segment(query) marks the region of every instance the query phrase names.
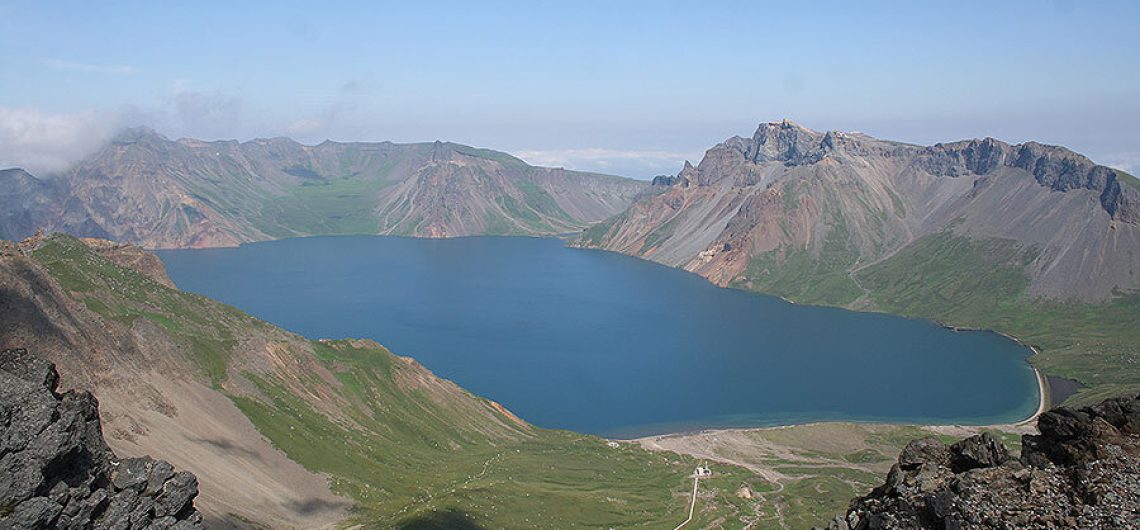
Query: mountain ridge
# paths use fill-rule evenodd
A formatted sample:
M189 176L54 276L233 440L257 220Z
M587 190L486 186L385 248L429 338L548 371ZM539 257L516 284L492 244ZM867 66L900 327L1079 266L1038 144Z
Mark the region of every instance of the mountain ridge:
M702 274L723 286L739 279L752 255L783 249L809 249L814 255L833 228L839 233L854 224L856 242L848 244L849 268L880 259L922 237L949 229L981 237L1011 239L1042 251L1029 269L1033 294L1062 299L1105 300L1116 290L1140 290L1140 279L1127 271L1140 267L1140 256L1125 252L1140 243L1140 190L1124 179L1131 177L1064 148L1031 142L1012 145L990 138L918 146L834 131L820 133L786 121L761 124L752 138L732 137L709 149L697 167L687 163L671 185L637 201L630 210L594 229L580 244L637 255ZM1105 215L1102 219L1079 203L1095 198ZM1068 248L1073 241L1086 246L1075 252ZM1100 263L1082 258L1090 253L1100 259ZM1047 210L1060 206L1061 213L1053 216ZM1096 224L1082 231L1081 220ZM1015 194L1023 204L1008 204ZM1070 233L1052 237L1067 226ZM1061 192L1052 197L1043 191Z
M625 208L649 184L620 177L532 166L506 153L442 141L407 144L326 141L311 147L286 138L205 141L189 138L171 140L147 127L122 131L103 148L50 179L24 178L20 194L0 194L0 205L9 213L0 220L0 232L15 240L30 235L35 228L139 244L148 248L231 246L239 243L309 235L376 234L445 237L469 235L550 235L577 230Z

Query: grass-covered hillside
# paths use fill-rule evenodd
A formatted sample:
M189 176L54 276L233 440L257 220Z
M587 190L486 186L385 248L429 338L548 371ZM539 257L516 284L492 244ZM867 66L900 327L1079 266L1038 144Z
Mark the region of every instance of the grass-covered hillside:
M35 342L34 333L63 336L58 344L43 338L41 350L54 343L52 357L76 356L61 369L80 367L91 374L97 397L104 377L129 378L159 370L171 379L193 379L232 402L266 440L309 471L326 475L332 491L355 504L342 524L359 524L366 528L550 528L673 527L686 518L694 459L667 452L651 452L631 443L612 448L601 438L533 427L496 405L435 376L411 359L396 356L375 342L347 340L309 341L276 328L225 305L162 285L161 271L143 271L123 267L76 238L58 235L6 252L0 264L6 282L22 282L12 292L37 292L21 305L27 318L4 323L24 340ZM715 466L715 477L702 482L694 528L719 524L738 528L763 510L754 501L734 495L743 484L759 492L774 486L741 467ZM115 353L103 356L68 350L68 343L82 350L82 335L94 335L103 328L120 341ZM186 419L179 428L192 430L185 443L209 443L205 426L199 433L184 410L171 417ZM210 462L189 462L188 469L204 475L203 492L210 482ZM153 425L134 438L171 437L180 433L155 431ZM178 384L159 389L171 402L180 403ZM234 514L228 522L257 521L253 516ZM110 436L113 445L130 448L130 441ZM206 504L204 512L225 516Z
M1010 240L970 238L947 231L921 238L889 258L859 271L852 276L866 292L867 307L898 314L934 319L956 326L992 329L1016 337L1041 351L1031 359L1035 366L1049 374L1075 379L1088 386L1071 400L1077 403L1097 402L1108 396L1140 392L1140 297L1140 293L1124 293L1105 303L1068 302L1035 297L1028 294L1029 279L1023 268L1035 257L1036 249L1022 247Z
M990 329L1012 336L1040 351L1030 361L1045 373L1077 380L1088 387L1068 400L1073 403L1093 403L1109 396L1140 392L1140 294L1120 293L1108 302L1061 301L1029 294L1030 278L1024 269L1037 257L1038 250L1007 239L969 237L949 230L921 237L889 257L847 273L843 271L851 266L849 254L824 252L814 257L802 251L792 253L778 264L764 254L754 257L744 275L750 281L736 281L736 287L782 296L796 302L841 306L930 319L955 327ZM830 243L842 248L840 239L827 239L824 250Z

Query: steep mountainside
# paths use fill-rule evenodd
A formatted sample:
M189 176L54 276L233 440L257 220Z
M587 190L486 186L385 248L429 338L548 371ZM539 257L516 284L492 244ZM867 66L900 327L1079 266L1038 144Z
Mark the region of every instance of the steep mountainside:
M664 192L639 200L629 211L591 231L587 241L599 247L626 252L697 272L720 284L742 281L823 302L851 303L864 294L850 273L876 262L925 237L949 231L969 238L1008 241L1013 253L1023 253L1030 294L1101 302L1118 290L1140 289L1140 251L1140 193L1129 178L1065 149L1033 143L1012 146L990 138L924 147L878 140L860 134L818 133L788 122L762 124L752 138L735 137L710 149L697 167L687 165ZM826 285L787 285L783 265L795 263L801 273L828 278Z
M1052 372L1080 379L1087 384L1140 389L1140 370L1126 375L1101 369L1107 364L1129 367L1139 363L1133 323L1140 309L1140 215L1138 180L1063 148L1031 143L1011 145L990 138L923 147L875 139L859 133L817 132L786 122L762 124L751 138L734 137L708 150L697 167L687 164L675 179L659 179L654 192L637 200L630 209L587 230L578 244L629 253L696 272L718 283L779 295L794 301L878 310L942 320L952 324L1003 330L1049 351L1035 362Z
M148 129L134 129L46 184L18 169L0 173L0 182L10 183L0 195L0 207L6 212L0 220L0 234L12 238L27 237L35 227L133 243L154 248L221 246L293 236L344 234L384 234L441 237L488 234L552 234L575 230L624 210L648 184L618 177L530 166L504 153L441 142L416 144L327 142L311 147L284 138L206 142L189 139L171 141Z
M307 340L252 318L237 310L169 287L162 270L135 247L56 235L15 244L0 242L0 348L26 347L53 360L63 375L62 387L90 388L99 399L108 444L120 456L160 455L199 477L201 493L196 502L208 526L324 527L348 520L372 528L472 528L674 526L685 518L694 458L648 452L628 443L613 448L600 438L535 428L499 406L438 378L411 359L395 356L373 341ZM731 494L744 483L760 491L770 486L762 478L726 465L712 479L702 482L702 508L694 521L749 520L759 508Z

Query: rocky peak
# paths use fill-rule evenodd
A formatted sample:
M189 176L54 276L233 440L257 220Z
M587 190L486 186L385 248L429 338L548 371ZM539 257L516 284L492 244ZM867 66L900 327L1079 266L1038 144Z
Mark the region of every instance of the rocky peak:
M71 391L58 393L59 376L54 365L21 349L5 349L0 353L0 457L0 528L59 529L94 529L143 528L189 530L202 529L202 518L192 502L197 493L197 479L188 472L176 472L169 463L147 457L117 460L103 439L97 401L90 393Z
M1012 150L1009 144L988 137L982 140L977 139L948 143L939 143L925 149L917 161L925 171L935 175L955 177L968 174L985 174L1005 164Z
M13 183L31 180L38 180L22 168L16 167L5 169L0 169L0 182L9 183Z
M124 129L112 139L112 144L120 145L141 144L146 144L169 143L170 140L150 127L141 126Z
M1001 442L987 433L969 438L948 446L933 438L912 441L901 453L885 482L866 496L854 500L846 514L834 518L826 528L836 530L923 529L1058 528L1119 529L1140 527L1140 397L1109 399L1095 406L1078 409L1059 408L1045 413L1038 420L1039 435L1024 435L1021 458L1014 458Z
M451 161L456 157L457 153L451 144L437 140L432 144L431 157L432 162L444 162Z
M746 159L754 163L760 163L770 161L780 161L795 165L810 163L819 159L823 135L787 120L778 123L772 122L762 124L758 127L744 153Z
M731 138L718 147L730 149L739 152L744 159L757 164L774 161L783 162L788 165L804 165L816 163L833 153L848 153L863 156L874 153L860 139L861 135L844 133L840 131L829 131L822 133L807 128L790 121L786 120L779 122L772 122L761 124L750 140L738 137Z
M683 168L678 174L676 178L676 182L680 182L683 187L697 186L700 182L700 171L687 160L685 160Z
M0 169L0 196L12 196L26 194L36 192L45 189L49 186L48 182L39 179L29 173L21 168L12 168L8 169Z

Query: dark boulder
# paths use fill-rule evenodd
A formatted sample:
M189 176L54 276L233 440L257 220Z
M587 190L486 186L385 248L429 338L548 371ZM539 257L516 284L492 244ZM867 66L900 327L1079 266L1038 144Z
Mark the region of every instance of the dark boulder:
M110 529L167 528L185 530L202 528L202 518L191 502L198 492L196 478L188 472L175 472L170 464L147 457L117 460L103 439L97 401L90 393L70 391L62 394L57 393L59 377L53 365L20 349L0 350L0 529Z
M1077 410L1062 408L1043 413L1038 422L1039 435L1024 435L1021 459L1015 458L998 439L986 433L947 446L932 438L912 441L900 454L898 463L892 467L885 482L866 496L855 499L845 515L835 517L826 528L830 530L933 529L981 530L986 529L1040 529L1063 528L1102 529L1140 528L1140 398L1117 398Z
M965 439L954 444L950 448L950 463L953 470L958 473L978 468L985 468L998 466L1014 458L1001 442L988 433L983 434Z
M911 470L918 469L923 464L928 462L938 465L946 465L949 461L950 455L948 447L940 441L934 438L924 438L911 441L900 454L897 465L904 470Z

